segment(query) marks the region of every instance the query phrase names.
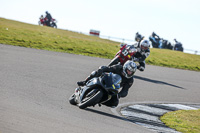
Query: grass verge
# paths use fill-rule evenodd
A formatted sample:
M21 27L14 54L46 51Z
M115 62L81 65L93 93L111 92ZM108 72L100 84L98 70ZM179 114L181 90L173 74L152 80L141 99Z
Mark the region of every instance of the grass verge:
M200 133L200 109L198 110L182 110L171 112L169 112L162 116L161 119L165 124L171 128L176 129L178 131L185 133Z

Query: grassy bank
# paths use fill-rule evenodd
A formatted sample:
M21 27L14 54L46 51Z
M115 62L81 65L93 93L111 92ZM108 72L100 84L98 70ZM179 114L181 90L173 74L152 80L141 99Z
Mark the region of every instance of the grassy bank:
M182 110L171 112L166 113L165 115L161 117L161 120L168 126L177 130L178 131L185 133L200 133L200 109L198 110Z
M14 45L33 48L40 49L55 51L60 52L64 52L84 55L93 56L104 58L112 59L116 53L119 49L119 44L120 43L92 36L89 36L82 34L65 30L54 29L49 27L40 26L23 23L2 18L0 18L0 43L5 44ZM191 70L200 71L200 55L196 55L188 54L176 51L160 49L156 49L152 48L150 56L148 57L146 61L148 64L175 68Z

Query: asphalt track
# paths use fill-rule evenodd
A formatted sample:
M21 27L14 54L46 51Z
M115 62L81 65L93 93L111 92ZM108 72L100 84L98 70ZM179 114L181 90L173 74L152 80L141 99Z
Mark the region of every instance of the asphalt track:
M83 110L69 104L68 99L75 89L77 81L85 79L89 75L91 71L96 70L99 66L108 64L110 60L64 53L60 53L34 49L0 44L0 133L103 133L107 132L112 133L147 133L154 132L130 122L117 115L109 108L104 106L100 107L96 106ZM135 80L133 86L129 89L129 94L126 98L120 99L120 104L133 103L185 103L200 104L200 72L191 71L147 65L144 72L136 72ZM117 107L116 111L120 109Z

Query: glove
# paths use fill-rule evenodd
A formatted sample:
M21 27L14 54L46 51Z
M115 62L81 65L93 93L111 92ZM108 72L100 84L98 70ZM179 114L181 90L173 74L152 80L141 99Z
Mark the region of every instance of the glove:
M141 71L144 71L145 68L142 66L141 65L138 69Z
M139 62L139 59L134 57L133 60L135 62Z
M137 48L137 52L140 52L142 50L139 48Z
M96 75L97 77L102 75L103 71L102 69L99 69L95 72L97 72Z

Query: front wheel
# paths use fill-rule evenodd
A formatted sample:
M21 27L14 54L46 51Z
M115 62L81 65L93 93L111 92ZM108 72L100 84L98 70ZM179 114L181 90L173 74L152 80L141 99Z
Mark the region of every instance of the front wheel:
M57 26L54 22L54 24L53 28L56 28L57 30Z
M81 102L81 103L78 104L78 105L80 109L84 109L88 107L88 106L92 106L96 104L102 99L103 95L103 94L102 90L98 90L98 91L93 93L92 95L91 93L89 97L86 96Z
M115 58L111 60L111 62L107 65L110 66L111 66L119 63L120 61L117 55Z
M74 94L70 96L69 100L70 104L75 105L77 104L74 99L75 98L75 94Z
M57 27L56 23L52 23L51 26L51 27L56 28L57 28Z

